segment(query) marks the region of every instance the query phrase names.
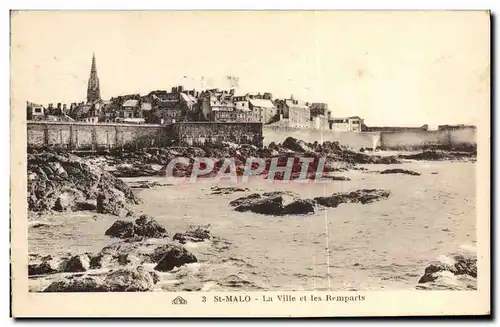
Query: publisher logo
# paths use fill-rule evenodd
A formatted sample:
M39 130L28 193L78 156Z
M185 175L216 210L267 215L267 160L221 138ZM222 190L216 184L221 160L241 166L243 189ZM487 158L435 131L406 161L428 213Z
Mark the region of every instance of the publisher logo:
M172 302L172 304L187 304L187 301L183 298L180 296L176 297Z

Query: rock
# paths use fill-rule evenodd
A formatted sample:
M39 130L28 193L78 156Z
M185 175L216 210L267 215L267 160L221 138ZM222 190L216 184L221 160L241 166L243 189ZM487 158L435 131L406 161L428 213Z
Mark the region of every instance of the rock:
M474 152L447 151L425 150L420 153L408 155L400 155L399 157L404 159L419 160L437 161L446 160L460 160L476 158L477 154Z
M313 200L305 199L298 199L287 205L283 207L283 214L289 214L293 215L304 214L314 213L315 204Z
M409 170L396 168L398 169L389 169L381 171L380 174L404 174L409 175L420 176L421 174L417 172Z
M141 267L138 267L138 269L120 269L113 271L106 275L104 279L103 283L107 292L143 292L152 291L155 283L155 279L152 274L146 271Z
M231 206L235 207L234 210L241 212L249 211L261 214L271 215L280 216L278 215L297 214L305 214L314 212L314 201L307 199L300 199L297 193L289 191L277 191L273 192L266 192L261 195L257 193L241 198L235 200L229 203Z
M152 238L160 238L168 236L166 229L158 223L151 217L146 215L142 215L137 219L135 221L135 229L134 234L137 236L142 236Z
M134 164L128 164L120 165L116 166L116 170L111 173L117 177L134 177L153 176L157 175L158 171L152 168L151 164L146 164L139 162L134 162Z
M157 264L154 269L160 271L166 272L171 270L176 267L179 267L185 264L197 262L197 258L191 253L183 247L169 244L161 246L155 249L152 259L156 259L161 258Z
M257 193L253 193L245 197L241 197L234 200L230 202L230 205L233 206L238 206L248 200L256 199L261 198L261 194Z
M469 255L467 256L460 254L454 256L450 258L446 257L432 263L427 267L425 268L424 275L420 278L418 282L419 284L424 283L433 282L442 276L441 272L445 271L450 273L454 275L467 275L473 278L477 278L477 258Z
M53 274L57 272L57 269L55 269L47 262L44 262L40 263L28 264L28 275L30 276L34 275L38 275Z
M288 149L293 151L302 153L305 152L313 152L313 149L309 146L305 142L292 137L287 137L283 143L282 146Z
M173 240L177 240L178 241L182 244L184 244L188 242L202 242L206 240L211 238L209 230L207 229L210 225L206 226L208 227L200 226L193 227L184 233L176 233L173 238Z
M335 193L330 196L322 197L317 197L313 200L320 205L328 207L336 207L340 204L345 203L360 203L365 204L380 200L381 199L385 199L390 196L391 192L387 190L375 189L363 189L355 191L344 193Z
M62 280L53 282L42 292L107 292L106 288L94 277L88 276L84 276L80 277L67 277Z
M250 190L247 188L228 187L221 187L213 186L212 188L211 186L212 195L217 194L231 194L235 192L245 192Z
M248 199L242 202L237 206L233 209L240 212L250 211L256 213L270 215L282 215L284 210L283 205L283 197L279 196L271 196L263 198L252 199Z
M58 211L71 211L77 209L79 203L85 199L84 195L80 191L76 190L65 190L59 195L54 204L53 210Z
M97 200L98 193L105 193L101 201L100 211L113 213L118 210L112 207L122 207L128 204L136 204L140 201L126 184L113 176L88 160L84 160L74 155L44 150L38 153L29 153L27 170L28 176L28 192L27 197L29 210L39 212L52 210L65 211L80 210L80 203L91 203ZM105 198L110 204L102 205ZM112 203L119 200L119 204Z
M126 207L126 202L123 193L115 189L109 188L104 188L97 196L97 200L96 211L99 213L109 213L118 216L125 216L128 211Z
M122 241L113 243L105 247L95 256L91 258L90 267L93 269L106 268L120 266L137 265L143 263L148 256L148 248L153 247L153 244L144 243L141 239L133 238L129 238Z
M477 279L472 277L468 275L455 275L449 271L441 271L434 273L434 280L423 283L417 285L415 289L422 290L453 290L462 291L473 290L477 290Z
M113 237L122 238L129 238L137 236L141 237L156 238L162 238L168 236L166 229L155 221L152 217L146 215L142 215L134 221L122 220L117 220L107 231L106 229L105 235Z
M130 269L121 268L110 272L101 276L74 276L66 277L61 280L51 283L43 292L141 292L152 291L155 283L159 280L159 276L156 276L150 272L145 271L141 266L134 269Z
M85 254L81 255L77 255L73 256L66 261L62 264L62 272L84 272L88 270L90 266L90 259L89 255Z
M134 222L130 221L120 220L116 220L111 227L106 230L105 235L113 237L121 238L125 238L132 237L135 235L135 226Z

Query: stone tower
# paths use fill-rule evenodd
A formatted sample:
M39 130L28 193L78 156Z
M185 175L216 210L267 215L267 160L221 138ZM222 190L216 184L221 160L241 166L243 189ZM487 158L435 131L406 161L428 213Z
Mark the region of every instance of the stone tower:
M87 103L91 104L99 100L101 100L100 91L99 80L97 74L95 55L96 54L93 54L91 70L90 77L88 82L87 97Z

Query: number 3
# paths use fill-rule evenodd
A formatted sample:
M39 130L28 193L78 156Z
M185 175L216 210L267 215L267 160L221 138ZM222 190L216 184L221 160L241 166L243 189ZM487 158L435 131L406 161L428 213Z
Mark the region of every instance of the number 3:
M202 296L202 302L206 302L206 297L204 296Z

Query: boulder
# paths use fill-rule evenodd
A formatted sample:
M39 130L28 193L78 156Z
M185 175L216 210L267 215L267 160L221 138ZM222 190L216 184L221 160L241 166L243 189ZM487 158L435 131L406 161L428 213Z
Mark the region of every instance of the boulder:
M312 147L307 144L303 141L292 137L287 137L283 143L282 146L288 149L293 151L302 153L307 152L313 152L313 151Z
M141 267L135 268L121 268L102 275L92 276L70 276L54 282L47 287L43 292L143 292L152 291L155 284L159 281L159 277L153 273L146 271Z
M87 271L90 267L90 262L91 260L88 254L83 254L81 255L76 255L71 257L66 261L62 263L61 268L62 272L83 272Z
M45 288L43 292L106 292L107 290L97 278L89 276L73 277L67 277L61 280L53 282L46 288Z
M155 283L155 279L152 274L146 271L141 267L136 268L138 269L119 269L111 272L107 274L103 281L103 284L107 292L143 292L152 291Z
M241 212L249 211L261 214L271 215L280 216L278 215L297 214L306 214L314 212L314 201L307 199L300 199L297 193L289 191L276 191L272 192L267 192L260 194L256 193L230 202L231 206L235 207L234 210Z
M314 213L315 205L314 201L309 199L298 199L294 201L283 207L283 214L288 214L292 215L305 214Z
M119 220L115 221L111 227L106 230L105 235L113 237L122 238L140 237L157 238L162 238L168 236L166 229L158 223L151 217L146 215L142 215L134 221L126 220Z
M404 174L409 175L420 176L421 174L417 172L410 170L402 169L396 168L398 169L389 169L381 171L380 174Z
M135 225L133 221L118 220L113 223L113 225L106 230L105 235L113 237L121 238L125 238L132 237L135 235Z
M477 259L475 256L459 254L450 258L448 257L443 258L440 260L433 262L425 268L424 275L419 279L418 283L426 283L435 281L442 276L440 272L446 271L451 273L454 275L467 275L473 278L477 278Z
M33 263L28 265L28 276L37 275L53 274L59 271L53 267L49 262L43 262L41 263Z
M111 267L137 265L143 263L148 256L148 249L154 245L143 242L142 239L134 238L129 238L122 241L113 243L105 247L95 256L91 258L90 267L92 269L107 268Z
M147 215L142 215L135 220L135 225L134 234L137 236L142 236L152 238L162 238L168 236L166 229L157 222L151 217Z
M449 290L460 291L477 290L477 279L472 277L468 275L455 275L449 271L440 271L435 273L434 274L434 280L427 282L418 284L416 287L417 290Z
M357 191L342 193L335 193L330 196L320 197L315 197L314 200L317 204L328 207L336 207L340 204L345 203L358 203L365 204L380 200L381 199L386 199L390 196L391 192L387 190L379 189L362 189Z
M210 233L208 229L210 225L206 225L208 226L191 226L189 230L188 230L184 233L176 233L173 238L173 240L177 240L178 241L182 244L184 244L188 242L202 242L206 240L211 238Z
M282 196L270 196L262 198L250 199L243 201L233 209L239 212L243 212L250 211L256 213L270 215L279 215L283 214L283 200Z
M98 213L107 213L112 214L118 216L124 216L129 211L126 207L126 201L123 193L115 189L109 188L103 188L97 196L97 200L96 209Z
M230 202L230 205L233 206L238 206L244 203L249 200L253 200L261 198L261 194L257 193L253 193L245 197L241 197L234 200Z
M165 272L181 266L188 263L192 263L197 262L197 258L191 253L183 247L175 245L167 244L159 247L155 249L153 254L151 258L155 261L159 258L161 258L157 264L154 268L156 270Z

